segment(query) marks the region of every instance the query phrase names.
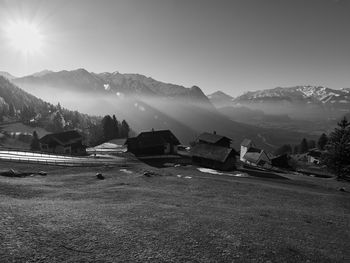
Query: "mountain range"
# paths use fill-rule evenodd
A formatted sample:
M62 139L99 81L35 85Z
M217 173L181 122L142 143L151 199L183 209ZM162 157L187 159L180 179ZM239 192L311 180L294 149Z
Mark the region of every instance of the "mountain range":
M220 91L215 92L207 96L215 107L223 114L233 120L266 128L279 128L313 134L318 134L324 132L328 132L333 129L339 119L344 116L350 116L350 89L346 88L338 90L319 86L309 86L303 86L287 87L283 88L279 87L271 89L247 92L242 95L237 97L233 97Z
M291 117L299 119L323 119L336 118L350 111L350 89L346 89L346 88L338 90L320 86L312 86L303 86L287 87L285 88L279 87L271 89L247 92L240 96L234 98L222 92L216 92L208 96L213 104L218 108L223 107L232 106L236 107L245 106L251 109L258 109L263 111L268 114L287 114Z
M299 143L303 137L316 138L315 135L311 135L302 131L281 129L277 126L265 127L260 126L253 122L235 120L227 112L223 112L221 106L226 103L225 107L241 107L245 104L242 115L247 108L253 114L267 115L263 110L250 106L261 103L262 98L269 97L267 93L259 96L254 96L260 93L249 92L239 97L234 98L222 92L219 92L206 96L199 87L195 86L188 88L178 85L161 82L149 77L138 74L124 74L117 72L92 73L84 69L76 69L78 70L53 72L47 70L19 78L12 78L11 81L26 91L40 98L53 103L60 103L65 107L85 113L95 115L115 114L128 121L133 130L137 132L154 129L171 129L179 138L182 142L186 144L194 140L202 132L216 132L227 136L233 139L233 146L238 147L241 141L246 137L253 139L260 146L268 149L272 149L286 143ZM280 91L282 101L293 101L286 98L285 92ZM318 95L325 101L331 101L332 99L327 100L325 96Z

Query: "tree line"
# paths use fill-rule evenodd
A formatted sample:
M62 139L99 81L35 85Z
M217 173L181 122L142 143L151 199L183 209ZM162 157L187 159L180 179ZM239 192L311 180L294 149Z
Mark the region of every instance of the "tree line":
M126 120L118 121L115 115L111 116L106 114L101 121L91 125L89 128L89 133L88 140L90 145L93 146L100 144L113 139L124 138L128 138L132 131L129 125Z
M117 120L115 115L111 116L107 115L102 118L100 122L94 123L90 125L90 126L83 134L86 138L89 146L95 146L114 139L123 138L128 138L132 131L129 125L125 119L120 122ZM31 150L40 150L40 144L37 132L34 130L30 146Z
M274 153L275 155L290 154L302 154L307 153L310 149L314 149L316 148L322 151L326 149L325 148L328 142L328 137L324 132L319 138L317 141L313 140L309 140L305 138L302 139L300 143L296 145L286 144L283 145L277 149Z
M345 116L341 121L337 123L337 127L328 135L324 133L320 136L317 142L312 140L308 140L304 137L299 144L293 147L288 144L286 144L277 149L275 153L276 155L287 154L303 154L307 152L311 149L318 148L321 152L321 164L325 165L331 171L339 178L344 179L350 179L350 123Z

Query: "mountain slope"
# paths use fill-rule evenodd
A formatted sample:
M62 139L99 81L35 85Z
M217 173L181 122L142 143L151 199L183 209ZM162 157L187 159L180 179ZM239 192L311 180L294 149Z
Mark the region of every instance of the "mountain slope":
M30 94L16 86L7 79L1 76L0 77L0 122L14 122L19 121L34 127L41 127L53 132L63 129L79 129L89 134L88 128L100 121L99 117L88 116L87 114L82 114L76 111L71 111L63 108L59 105L54 105L49 103Z
M91 92L95 94L97 93L104 94L109 93L115 96L152 96L175 98L179 98L210 104L208 99L198 87L186 88L182 86L161 82L139 74L122 74L118 72L109 73L107 72L98 74L86 71L84 68L71 71L62 71L56 72L48 71L44 71L20 78L13 79L13 82L25 89L30 90L35 93L37 87L55 88L59 88L63 91ZM42 92L41 88L37 92Z
M0 71L0 76L2 76L10 80L17 78L16 77L7 72L3 71Z

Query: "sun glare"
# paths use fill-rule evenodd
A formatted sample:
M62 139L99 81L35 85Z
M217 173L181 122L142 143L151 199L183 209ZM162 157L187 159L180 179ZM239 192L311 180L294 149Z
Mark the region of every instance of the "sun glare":
M43 36L40 31L38 26L32 23L25 21L18 21L16 22L12 22L7 25L5 29L7 37L12 48L24 54L24 55L28 55L39 52L41 51L43 43Z

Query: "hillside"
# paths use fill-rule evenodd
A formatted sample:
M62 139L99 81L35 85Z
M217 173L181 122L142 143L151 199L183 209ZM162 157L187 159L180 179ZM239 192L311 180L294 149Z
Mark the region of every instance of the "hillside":
M0 77L0 122L2 133L9 135L16 132L24 134L27 133L32 133L35 127L42 128L51 132L56 132L68 129L77 129L83 132L88 136L90 132L90 128L100 121L101 117L95 117L80 113L76 111L71 111L60 106L51 104L30 94L16 86L7 79L1 76ZM20 122L25 124L20 127L21 124L18 124L16 129L11 123L21 123ZM22 130L27 127L27 130ZM12 128L5 128L10 126Z
M68 168L0 162L0 170L12 168L23 171L47 171L48 175L23 178L0 177L1 202L0 207L2 218L0 226L0 236L3 240L0 255L2 262L213 262L313 262L317 263L342 262L350 256L348 251L350 210L348 193L337 191L339 187L349 187L346 183L333 180L291 175L290 180L237 176L233 174L216 175L200 172L194 167L182 167L158 169L142 164L135 164L125 168ZM106 180L96 180L96 172L102 172ZM147 177L143 175L146 170L156 176Z
M7 72L3 71L0 71L0 76L2 76L8 79L9 80L15 79L16 77Z

